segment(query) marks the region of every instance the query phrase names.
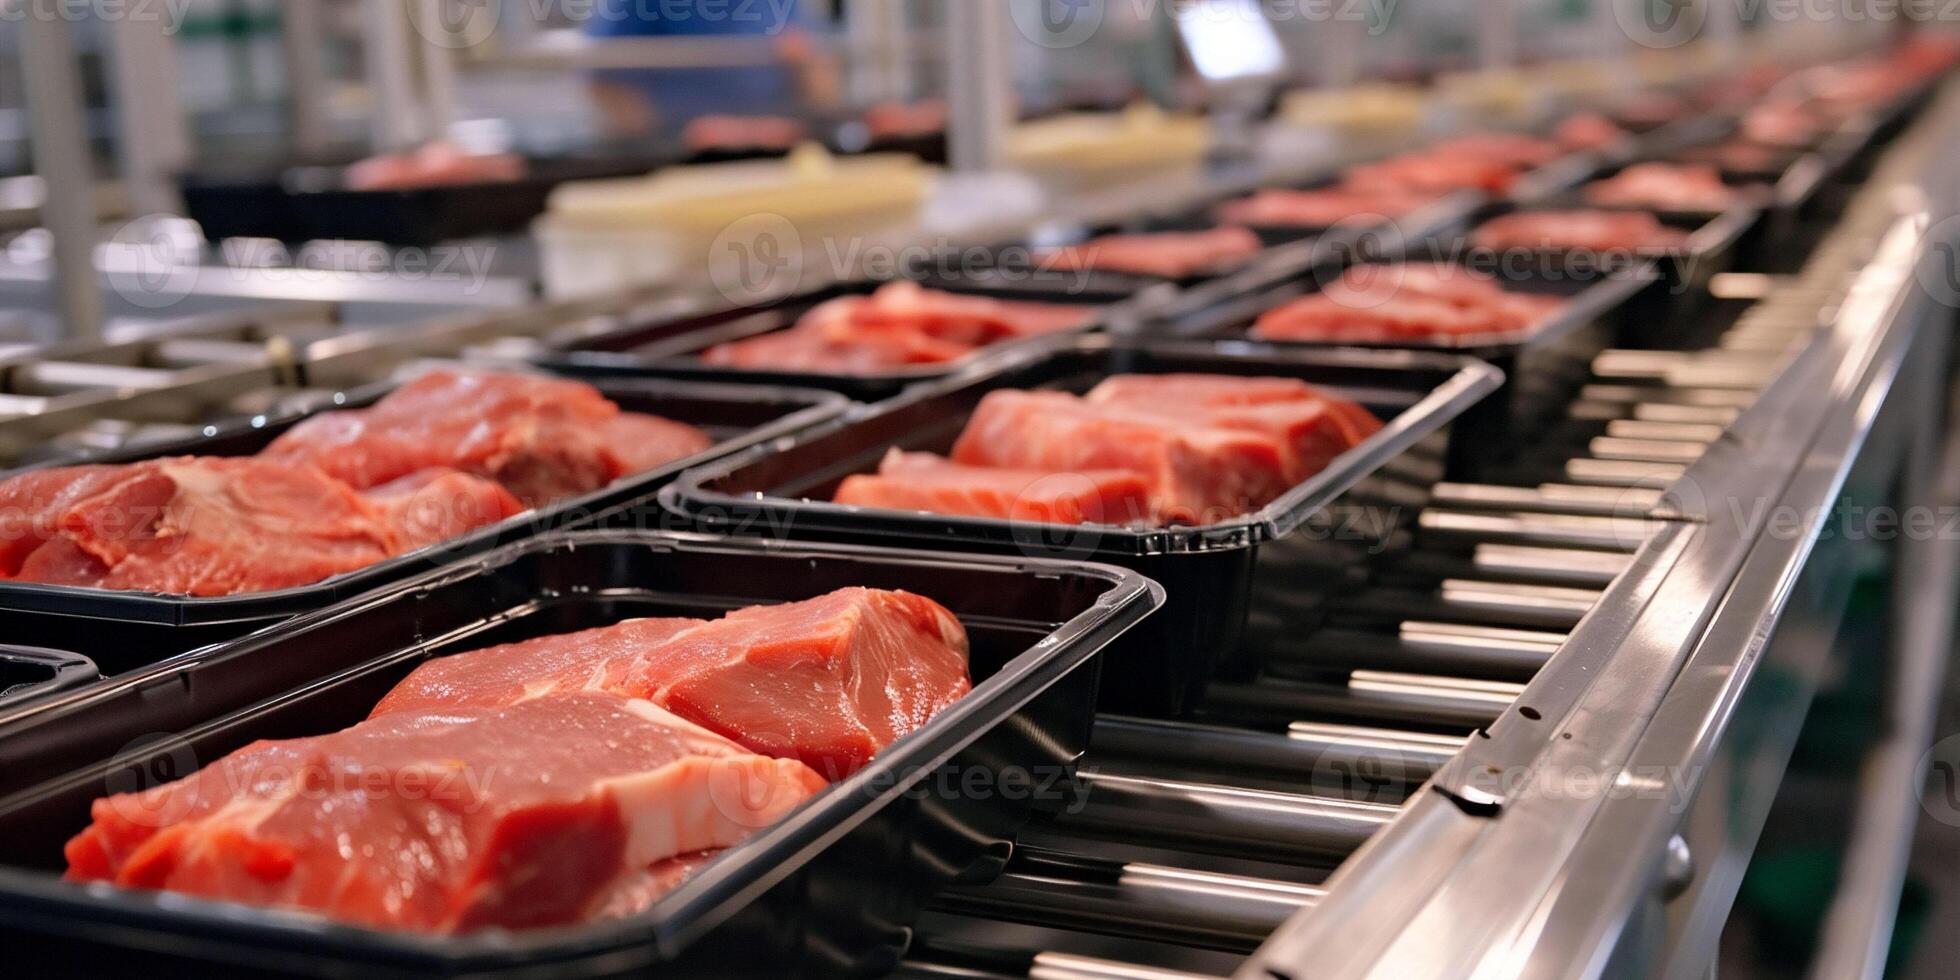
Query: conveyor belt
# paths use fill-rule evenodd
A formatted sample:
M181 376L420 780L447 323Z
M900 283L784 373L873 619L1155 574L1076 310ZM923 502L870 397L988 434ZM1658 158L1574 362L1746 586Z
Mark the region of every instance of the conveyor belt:
M997 880L949 894L923 923L901 976L1139 978L1227 975L1282 915L1319 906L1327 873L1396 817L1413 792L1501 717L1540 719L1519 697L1666 522L1651 518L1667 489L1717 445L1828 321L1840 284L1780 280L1760 304L1694 349L1608 351L1544 440L1483 483L1441 483L1415 521L1408 548L1366 588L1334 602L1311 633L1268 662L1258 678L1214 684L1192 721L1100 718L1077 812L1044 820ZM1307 976L1311 953L1271 975Z

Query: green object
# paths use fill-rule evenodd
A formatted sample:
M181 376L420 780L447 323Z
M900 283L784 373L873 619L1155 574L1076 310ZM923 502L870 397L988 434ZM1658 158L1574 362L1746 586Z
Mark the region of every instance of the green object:
M1758 955L1766 962L1798 969L1813 956L1822 924L1835 893L1843 854L1837 847L1819 846L1792 849L1756 857L1748 868L1737 901L1754 915L1760 927ZM1886 976L1902 976L1931 916L1932 904L1931 892L1922 882L1910 879L1904 883L1888 952Z

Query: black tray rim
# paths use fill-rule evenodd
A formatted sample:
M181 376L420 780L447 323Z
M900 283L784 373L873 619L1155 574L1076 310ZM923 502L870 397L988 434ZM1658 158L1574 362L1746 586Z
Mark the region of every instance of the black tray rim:
M1420 351L1290 347L1245 340L1166 340L1096 336L1003 356L935 385L920 387L899 399L844 415L775 446L759 447L689 470L659 492L659 505L708 529L729 523L713 515L764 512L781 515L798 527L843 534L878 531L913 540L1014 545L1032 533L1080 531L1074 525L964 517L757 495L739 496L708 489L707 485L771 455L917 403L973 386L1057 356L1095 356L1129 349L1148 354L1213 356L1281 366L1289 359L1377 368L1428 368L1450 376L1378 432L1260 510L1225 521L1197 526L1141 529L1091 524L1097 538L1087 557L1094 561L1237 550L1289 535L1344 492L1502 387L1504 372L1480 359Z

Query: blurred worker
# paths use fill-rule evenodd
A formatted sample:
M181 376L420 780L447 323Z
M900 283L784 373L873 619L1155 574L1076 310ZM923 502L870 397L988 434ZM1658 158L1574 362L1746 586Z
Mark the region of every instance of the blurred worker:
M693 121L707 117L796 114L801 107L829 107L837 101L839 85L836 60L814 43L796 0L755 0L751 2L670 2L599 3L585 24L587 35L603 38L660 37L752 37L768 39L772 60L721 67L605 69L594 74L593 92L612 132L621 135L682 131Z

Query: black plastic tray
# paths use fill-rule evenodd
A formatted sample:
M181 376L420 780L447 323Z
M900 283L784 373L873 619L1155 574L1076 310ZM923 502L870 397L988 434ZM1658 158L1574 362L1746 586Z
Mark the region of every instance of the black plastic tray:
M1588 278L1553 278L1532 270L1493 265L1487 269L1507 291L1561 297L1568 301L1556 316L1528 329L1430 340L1339 341L1335 342L1260 340L1283 349L1348 348L1425 351L1474 357L1500 369L1505 379L1500 388L1468 411L1458 422L1448 470L1455 479L1476 479L1500 461L1489 454L1493 446L1530 445L1533 430L1588 377L1591 360L1605 349L1630 343L1644 326L1635 314L1645 293L1661 288L1661 275L1650 263ZM1256 319L1268 310L1315 292L1341 273L1338 269L1276 277L1228 301L1151 324L1146 330L1176 337L1246 340ZM1462 263L1470 256L1433 243L1404 250L1408 260Z
M1462 238L1440 237L1413 246L1411 255L1438 248L1496 268L1515 267L1521 262L1538 262L1547 269L1557 262L1561 276L1617 275L1638 264L1650 263L1659 271L1664 287L1644 292L1630 315L1645 324L1651 342L1664 343L1673 331L1688 329L1708 299L1708 284L1718 274L1735 270L1746 237L1762 218L1762 207L1746 203L1720 213L1682 213L1632 208L1596 208L1574 196L1566 199L1549 199L1526 204L1494 204L1473 214L1465 226ZM1470 243L1469 236L1478 226L1500 215L1521 211L1578 210L1647 211L1664 225L1691 233L1685 249L1645 250L1633 255L1591 254L1583 250L1492 249Z
M963 873L993 870L1037 801L1070 799L1073 765L1090 738L1099 651L1153 610L1162 590L1120 569L1028 560L986 560L848 547L781 548L678 534L553 534L497 551L470 565L423 576L82 697L70 697L1 729L0 753L60 777L0 800L0 930L10 948L33 949L37 968L111 975L208 970L344 976L832 976L890 969L907 940L906 926L930 893ZM808 598L851 585L905 589L943 601L962 619L973 642L973 692L778 823L730 850L642 916L590 927L438 938L346 927L309 916L57 881L62 842L87 824L89 802L107 792L179 777L256 739L320 734L358 722L394 684L429 657L639 616L712 615L744 605ZM174 732L129 751L128 738Z
M628 160L534 160L521 179L396 190L355 190L344 187L344 167L295 167L259 176L195 175L182 179L180 188L187 215L199 223L209 241L235 237L259 237L291 242L322 239L372 241L426 247L440 242L522 230L544 211L551 191L567 181L630 176L649 172L661 164L653 158Z
M786 329L813 306L835 297L869 293L884 283L864 280L741 305L716 296L696 296L678 313L671 302L651 305L652 314L630 311L622 315L615 330L581 336L566 348L532 358L533 362L557 372L582 377L671 377L740 384L787 385L835 391L865 403L887 400L913 385L947 378L988 357L1054 337L1006 342L948 364L911 366L863 374L728 368L705 364L697 355L717 344ZM1159 295L1118 296L1058 290L1037 298L1056 303L1075 302L1104 308L1102 313L1074 333L1093 332L1171 297L1172 286ZM959 281L933 280L928 287L1025 301L1037 297L1018 292L1008 294L971 279Z
M1105 674L1102 703L1106 709L1164 715L1194 708L1215 667L1226 662L1238 670L1301 632L1321 599L1339 590L1419 507L1429 485L1441 477L1452 421L1500 383L1498 370L1467 358L1409 352L1289 349L1255 343L1146 342L1092 336L1013 356L790 440L690 471L659 495L665 512L645 506L618 518L646 525L666 521L731 535L931 547L954 550L1087 559L1130 567L1165 585L1169 602L1151 628L1125 645L1120 668ZM874 470L888 447L946 452L983 396L993 390L1045 388L1083 391L1110 374L1171 372L1295 377L1333 389L1365 405L1389 423L1385 429L1264 509L1233 520L1204 526L1143 529L1020 522L857 507L828 502L844 476ZM1269 631L1248 628L1249 614L1274 612Z
M648 495L690 465L794 432L845 411L847 400L832 393L784 388L737 387L665 380L616 378L597 381L594 386L628 411L650 412L700 426L720 441L705 453L622 479L605 488L520 514L500 523L312 585L226 597L202 597L0 582L0 629L11 641L73 649L95 659L106 674L114 675L183 651L232 638L277 619L320 608L369 589L542 531L575 526L620 503ZM199 439L92 458L88 462L121 462L180 455L240 456L254 454L311 413L299 413L257 425L239 425ZM377 400L394 386L390 381L348 392L338 407L359 407Z
M6 645L0 647L0 716L34 700L81 687L99 679L100 674L94 662L86 657L64 651L43 648Z

